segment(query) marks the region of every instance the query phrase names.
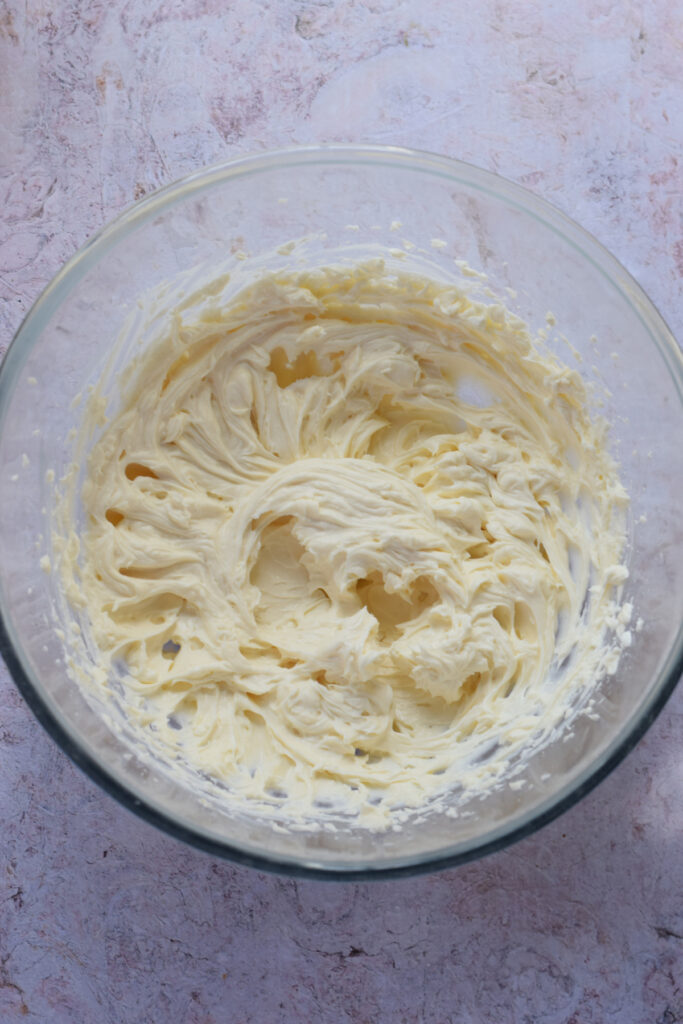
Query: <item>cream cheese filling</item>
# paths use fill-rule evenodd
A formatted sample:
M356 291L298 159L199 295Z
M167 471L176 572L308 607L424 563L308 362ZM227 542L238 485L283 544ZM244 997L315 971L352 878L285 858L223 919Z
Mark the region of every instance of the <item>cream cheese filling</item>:
M605 426L590 416L582 377L535 344L525 325L499 305L475 302L461 288L371 261L351 266L263 274L228 302L208 294L199 316L179 313L133 369L124 403L91 451L82 497L88 527L68 549L78 564L78 590L105 665L125 665L131 711L169 752L249 798L281 800L305 810L327 800L359 808L382 793L392 806L414 806L452 784L483 785L496 773L471 758L490 739L504 756L559 721L576 689L591 686L609 667L608 626L623 568L625 494L605 444Z

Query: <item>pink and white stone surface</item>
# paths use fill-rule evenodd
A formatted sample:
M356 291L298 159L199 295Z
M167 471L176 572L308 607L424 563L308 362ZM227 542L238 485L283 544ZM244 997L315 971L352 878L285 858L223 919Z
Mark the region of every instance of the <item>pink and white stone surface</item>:
M606 782L558 821L512 848L466 867L412 880L366 884L330 884L288 880L230 866L179 844L132 816L75 769L34 720L0 663L0 1024L31 1020L47 1024L233 1024L462 1022L466 1024L672 1024L683 1019L683 695L679 689L644 740ZM572 215L612 250L643 285L680 339L683 335L683 6L676 0L522 3L395 0L116 0L0 1L0 354L41 288L92 232L141 195L205 164L263 148L320 141L366 141L416 146L463 158L518 181Z

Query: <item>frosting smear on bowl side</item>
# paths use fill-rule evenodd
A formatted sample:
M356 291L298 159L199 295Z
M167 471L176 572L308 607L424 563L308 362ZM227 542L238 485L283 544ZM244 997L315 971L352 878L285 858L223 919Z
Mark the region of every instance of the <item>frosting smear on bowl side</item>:
M178 313L131 370L124 403L91 450L82 496L87 528L66 547L95 642L107 666L124 665L129 708L168 752L246 797L315 813L316 805L369 809L381 796L386 806L412 807L454 784L483 788L502 771L510 754L560 721L577 689L590 687L615 664L608 636L623 568L625 494L605 444L605 425L590 417L581 376L535 346L525 325L499 305L476 302L458 287L370 260L356 265L263 274L228 301L208 293L199 315ZM487 744L496 754L484 762L477 756Z

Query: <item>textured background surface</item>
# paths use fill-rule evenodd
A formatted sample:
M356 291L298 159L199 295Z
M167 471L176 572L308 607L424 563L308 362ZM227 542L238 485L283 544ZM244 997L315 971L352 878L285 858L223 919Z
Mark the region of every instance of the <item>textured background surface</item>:
M0 663L0 1022L202 1024L321 1021L339 1024L438 1022L577 1024L672 1024L683 1019L683 691L679 690L645 740L598 791L541 833L479 864L417 880L364 885L293 882L229 867L163 837L122 809L75 770L35 723ZM680 339L683 334L683 6L675 0L549 2L544 5L401 0L197 0L0 3L0 353L37 293L87 236L138 196L208 162L267 147L323 140L369 141L412 145L464 158L520 182L568 212L613 250L647 290Z

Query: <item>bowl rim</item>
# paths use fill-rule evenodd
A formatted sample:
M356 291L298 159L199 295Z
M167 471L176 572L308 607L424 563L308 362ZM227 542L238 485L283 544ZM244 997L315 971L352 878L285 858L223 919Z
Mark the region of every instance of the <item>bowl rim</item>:
M162 211L199 192L232 179L304 164L387 166L425 173L464 184L532 216L574 246L615 287L634 310L657 347L683 402L683 355L664 319L635 279L595 237L546 200L495 173L457 159L406 147L346 143L298 146L247 154L198 169L140 198L91 236L57 272L29 309L11 341L0 365L0 430L4 419L3 408L12 392L12 386L44 324L79 281L122 237ZM415 861L397 857L377 866L337 867L251 852L212 837L174 819L126 787L94 757L64 725L39 692L16 644L3 605L3 589L0 585L0 653L15 684L41 725L76 765L122 805L167 834L217 857L264 871L319 880L361 881L402 877L451 868L498 851L534 833L573 806L611 773L647 731L668 700L683 672L683 623L648 699L582 774L538 805L525 820L492 829L482 840L467 841L462 849L426 855Z

